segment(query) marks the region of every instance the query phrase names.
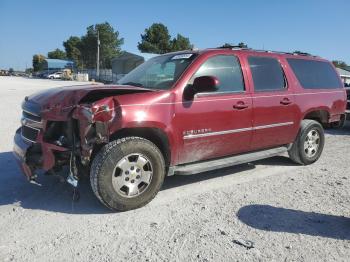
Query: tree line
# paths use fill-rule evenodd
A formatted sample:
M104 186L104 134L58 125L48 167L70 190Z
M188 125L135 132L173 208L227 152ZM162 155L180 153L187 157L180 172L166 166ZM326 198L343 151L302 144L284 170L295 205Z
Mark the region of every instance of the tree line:
M350 67L346 62L337 60L333 60L332 62L335 67L343 69L349 71L350 69Z
M120 37L119 32L112 27L108 22L88 26L86 32L83 36L71 36L65 41L63 43L64 50L57 48L55 50L48 52L47 56L40 54L35 54L32 61L34 71L42 71L44 66L43 63L46 58L55 59L66 59L74 61L74 62L78 69L91 68L96 68L97 58L97 38L99 34L100 46L100 64L101 68L111 68L111 60L121 53L121 47L124 42L124 38ZM138 48L141 52L148 53L162 54L174 51L187 50L193 48L189 38L179 34L172 38L167 27L161 23L154 23L141 34L141 40L138 44Z
M111 68L111 60L122 52L121 47L124 42L124 38L121 37L118 31L113 28L108 22L87 26L86 33L82 36L70 36L67 40L63 41L64 50L57 48L55 50L48 52L46 56L42 54L37 54L33 55L33 72L43 71L44 65L43 61L47 58L52 59L67 59L73 61L78 69L90 68L96 68L97 58L97 38L99 34L100 46L100 68ZM178 33L173 37L171 36L167 27L161 23L153 23L150 27L146 28L141 35L141 39L137 46L140 52L145 53L163 54L170 52L193 49L193 45L188 37L186 37ZM237 46L245 48L248 46L242 42L237 45ZM229 47L234 45L226 42L222 47Z

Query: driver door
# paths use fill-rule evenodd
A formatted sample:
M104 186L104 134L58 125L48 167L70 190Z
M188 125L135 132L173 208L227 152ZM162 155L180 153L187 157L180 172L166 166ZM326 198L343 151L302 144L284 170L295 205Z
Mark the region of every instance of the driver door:
M250 147L250 143L252 135L252 99L250 93L246 91L242 72L238 56L224 54L211 56L200 66L198 70L191 78L188 84L190 86L195 78L202 76L214 76L220 81L217 92L203 93L197 93L192 100L176 104L176 110L175 125L179 128L182 135L182 148L179 153L179 163L186 163L226 156L248 151Z

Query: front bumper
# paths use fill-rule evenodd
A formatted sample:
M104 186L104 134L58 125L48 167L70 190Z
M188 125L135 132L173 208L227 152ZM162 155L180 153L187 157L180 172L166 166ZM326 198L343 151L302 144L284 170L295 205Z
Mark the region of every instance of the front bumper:
M39 104L31 101L26 98L22 105L22 109L23 109L21 121L22 126L17 130L14 139L14 143L13 152L21 169L28 179L34 179L36 174L34 173L38 170L45 171L49 171L58 165L62 165L66 152L71 149L59 145L56 143L56 137L44 139L44 135L50 127L48 124L48 120L42 116L41 107ZM51 120L51 122L60 122L66 119L58 119L56 120Z
M70 149L44 142L42 139L42 133L39 133L38 138L34 141L30 141L22 136L21 127L16 132L14 139L14 143L13 152L23 172L29 180L35 177L34 171L39 170L48 171L53 168L56 164L55 153L62 152L66 152Z
M16 159L22 171L29 180L33 178L34 174L30 167L27 163L27 153L31 145L32 144L27 142L22 138L21 133L21 129L19 128L16 132L14 139L14 143L13 152Z

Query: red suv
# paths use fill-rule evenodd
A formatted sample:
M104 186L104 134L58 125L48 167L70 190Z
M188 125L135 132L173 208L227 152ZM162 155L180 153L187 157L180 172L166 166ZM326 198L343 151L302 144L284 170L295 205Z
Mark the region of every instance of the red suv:
M191 174L256 160L287 152L293 161L305 165L313 163L320 157L325 140L322 126L343 121L346 105L346 93L340 78L331 63L321 58L309 55L233 48L218 48L198 51L186 51L162 55L149 60L135 69L119 81L119 85L61 87L48 90L26 97L22 105L23 111L22 126L16 131L14 151L26 176L31 180L35 179L37 170L43 170L50 174L55 173L64 167L69 167L68 182L75 186L84 174L90 175L91 186L98 199L109 208L116 210L127 210L140 207L152 200L160 189L166 175L181 174Z

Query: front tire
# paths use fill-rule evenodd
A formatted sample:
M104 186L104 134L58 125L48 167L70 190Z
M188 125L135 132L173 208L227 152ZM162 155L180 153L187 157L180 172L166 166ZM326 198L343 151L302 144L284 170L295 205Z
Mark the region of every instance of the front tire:
M312 120L306 119L301 122L301 126L298 134L294 142L288 152L291 159L295 162L299 164L308 165L313 163L318 160L322 153L325 141L324 130L322 126L319 122Z
M163 156L158 147L148 140L138 137L127 137L110 142L102 148L93 160L90 175L91 186L96 196L104 205L113 210L120 211L125 211L142 207L151 201L159 191L163 183L165 175L165 164Z

